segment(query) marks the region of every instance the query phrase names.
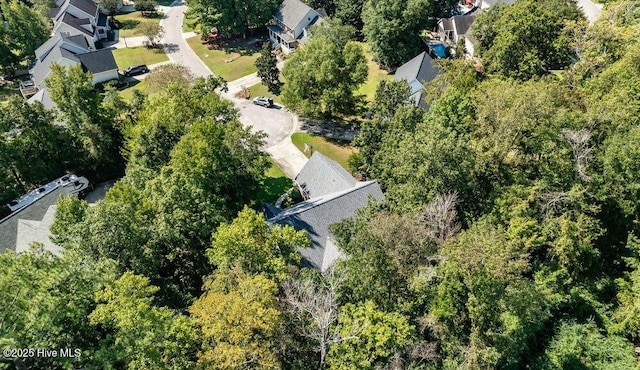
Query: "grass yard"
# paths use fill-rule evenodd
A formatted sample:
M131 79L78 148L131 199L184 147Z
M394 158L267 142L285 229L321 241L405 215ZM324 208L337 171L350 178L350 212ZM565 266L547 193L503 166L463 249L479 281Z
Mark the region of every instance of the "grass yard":
M297 132L292 135L291 138L294 145L304 154L308 157L310 157L312 153L304 152L304 144L310 144L313 151L318 151L333 160L337 162L344 168L350 172L353 172L348 163L349 156L357 150L345 142L327 139L323 137L313 135L303 132Z
M150 95L154 95L149 90L148 84L143 80L134 80L129 82L129 86L126 88L120 91L120 95L126 102L130 102L133 95L133 91L137 89L144 93Z
M115 17L118 22L120 22L119 35L120 38L127 37L139 36L143 36L139 29L139 25L143 23L154 23L158 24L163 16L161 12L156 13L156 15L152 16L142 16L142 13L139 11L135 11L130 13L116 15Z
M19 88L19 83L16 81L11 81L5 80L0 82L0 106L5 105L12 96L21 96Z
M250 46L243 42L233 43L229 44L218 50L210 50L208 45L202 43L200 36L195 36L187 39L187 42L204 63L208 66L215 75L220 76L228 81L232 81L257 71L254 63L259 55L259 50L254 46Z
M142 47L137 47L117 49L113 50L114 57L119 69L122 70L132 65L138 65L143 64L150 65L170 60L161 48L153 49L149 49Z
M289 179L278 165L270 157L269 159L271 165L265 173L266 177L261 184L260 189L257 195L257 200L260 204L265 203L275 203L279 196L286 192L294 185L291 179Z
M369 46L365 43L359 43L363 48L368 61L368 77L364 84L355 92L366 96L366 100L371 101L374 99L376 86L382 80L389 80L393 79L393 76L389 74L385 69L380 69L377 63L373 61L373 58L369 51Z
M278 94L274 94L273 92L269 92L266 86L261 83L249 87L250 96L250 100L258 96L264 96L271 97L273 98L275 103L282 105L282 101L280 95Z

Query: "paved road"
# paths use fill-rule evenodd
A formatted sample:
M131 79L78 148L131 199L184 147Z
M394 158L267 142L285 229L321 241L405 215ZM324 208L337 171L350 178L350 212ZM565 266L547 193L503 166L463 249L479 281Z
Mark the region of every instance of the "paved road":
M200 77L205 77L213 74L211 71L199 58L189 46L183 36L182 28L184 13L187 9L186 4L182 1L176 1L169 7L159 7L166 14L160 22L166 33L161 40L166 54L172 62L186 66L190 69L195 76Z
M593 24L600 15L603 5L594 3L590 0L577 0L578 7L582 9L586 17L590 24Z

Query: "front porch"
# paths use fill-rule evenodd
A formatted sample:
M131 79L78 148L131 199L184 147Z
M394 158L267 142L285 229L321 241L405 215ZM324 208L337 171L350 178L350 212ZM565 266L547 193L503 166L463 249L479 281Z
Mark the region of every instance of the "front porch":
M288 54L294 52L297 42L293 36L288 32L285 31L280 27L276 25L268 25L269 32L269 36L271 41L275 48L280 47L284 53Z

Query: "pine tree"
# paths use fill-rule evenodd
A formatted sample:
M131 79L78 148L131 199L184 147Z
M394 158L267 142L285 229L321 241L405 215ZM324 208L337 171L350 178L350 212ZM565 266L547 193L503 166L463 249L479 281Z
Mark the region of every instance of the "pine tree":
M277 66L277 59L275 55L272 51L268 42L263 44L260 56L256 59L255 64L258 70L257 74L261 79L263 84L267 87L269 91L273 92L278 89L280 85L279 76L280 72Z

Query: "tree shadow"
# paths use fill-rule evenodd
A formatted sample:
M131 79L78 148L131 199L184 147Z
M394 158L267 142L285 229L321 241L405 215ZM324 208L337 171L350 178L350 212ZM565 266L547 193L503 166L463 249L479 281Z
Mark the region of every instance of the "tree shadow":
M129 20L119 21L117 23L118 29L123 30L134 29L140 24L140 20L131 19L133 20Z

